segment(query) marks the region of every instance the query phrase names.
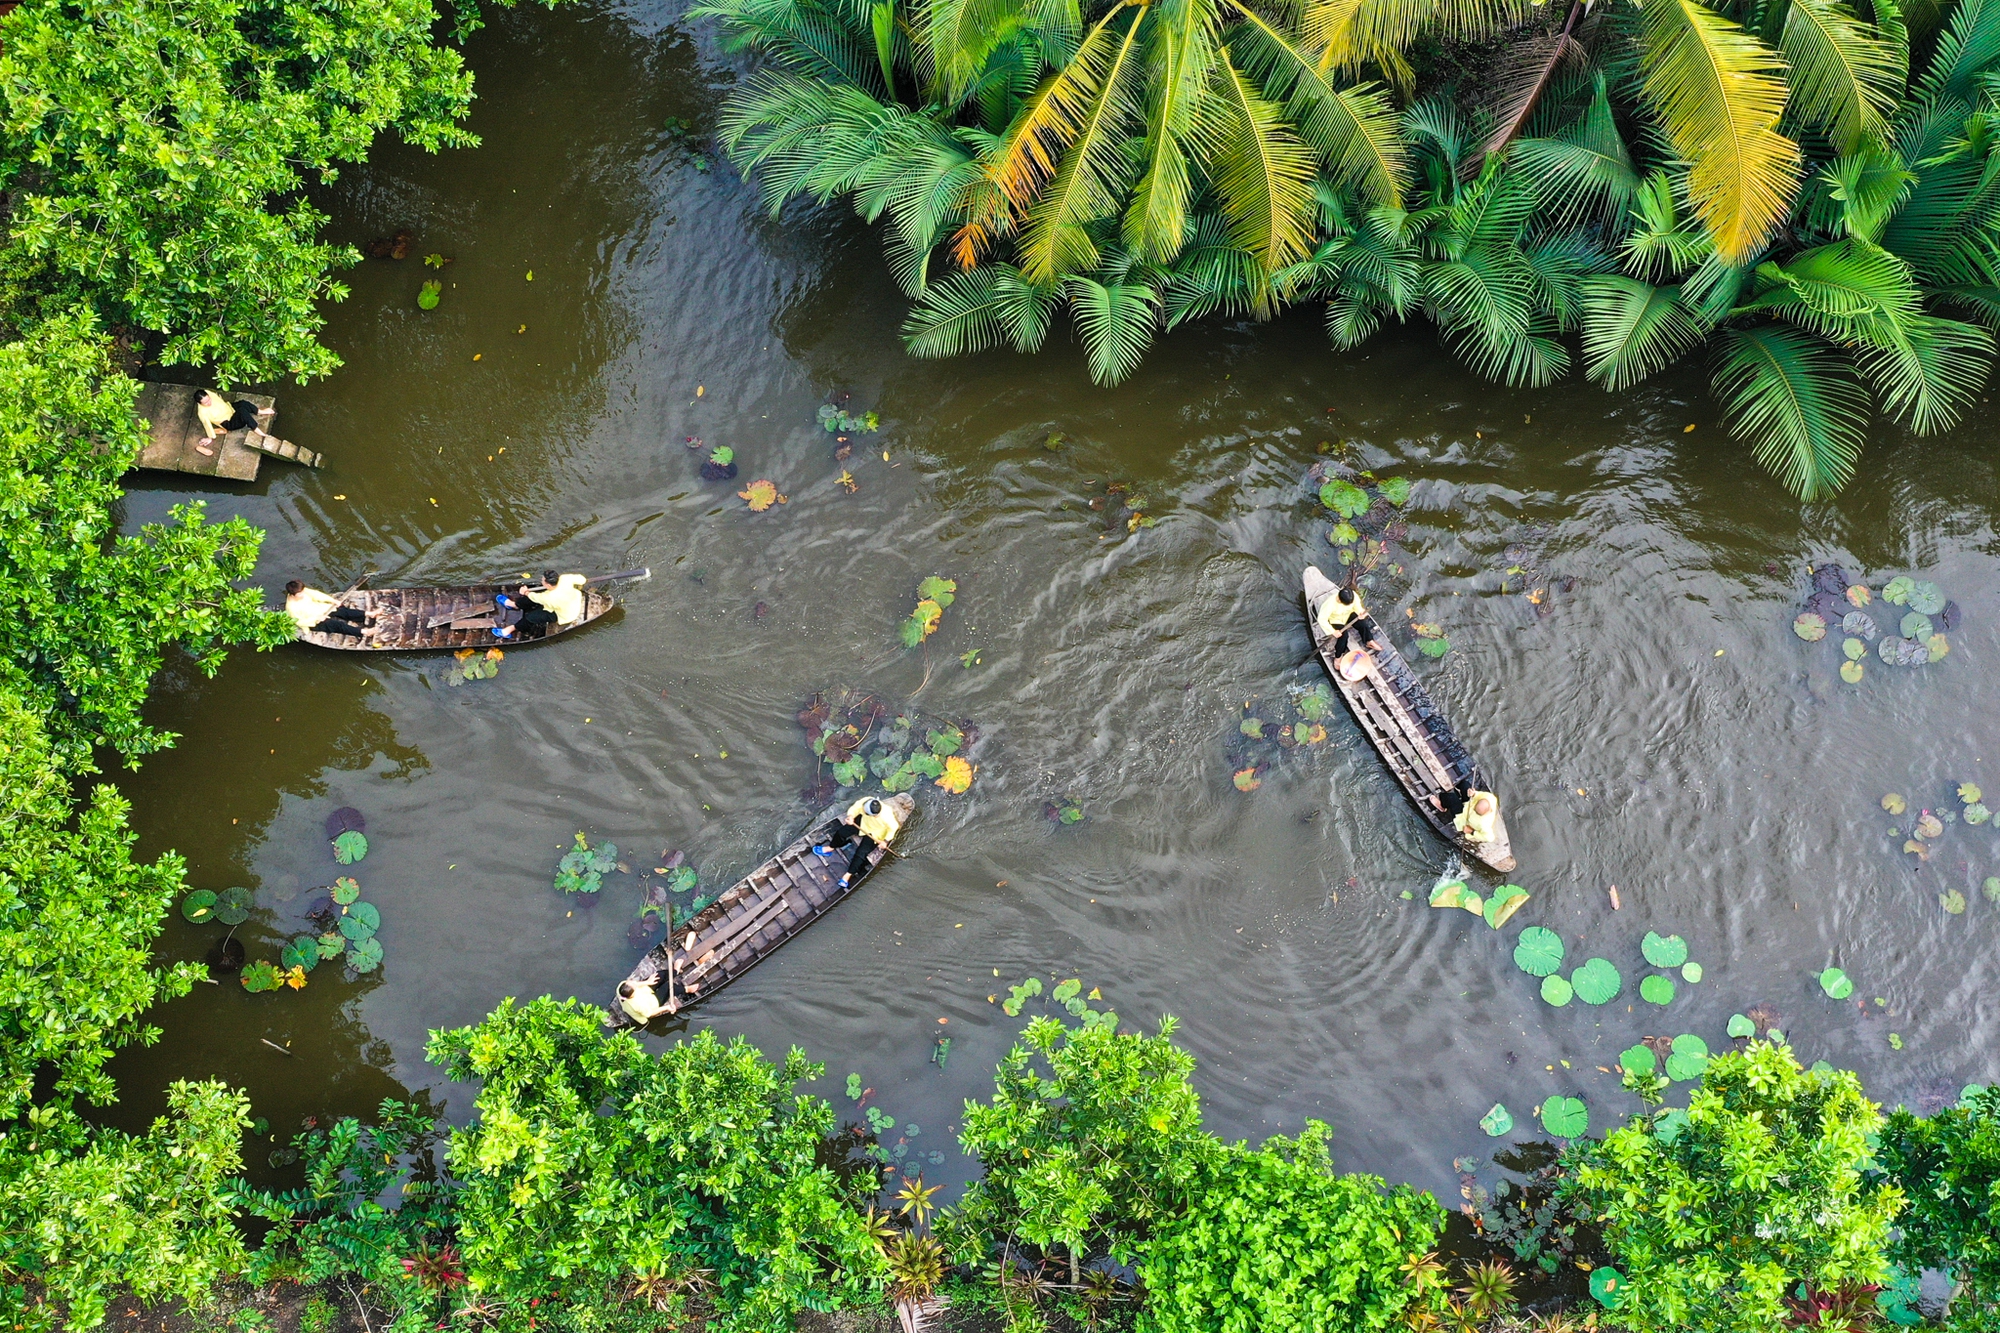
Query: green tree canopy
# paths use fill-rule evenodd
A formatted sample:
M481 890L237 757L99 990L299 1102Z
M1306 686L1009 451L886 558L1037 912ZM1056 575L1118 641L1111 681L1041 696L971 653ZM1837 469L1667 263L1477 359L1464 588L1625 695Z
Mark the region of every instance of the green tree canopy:
M1950 1273L1961 1286L1952 1303L1953 1327L1970 1330L2000 1327L2000 1089L1987 1088L1926 1118L1899 1107L1888 1119L1876 1156L1880 1171L1901 1188L1909 1205L1898 1221L1899 1234L1891 1254L1909 1273L1932 1267Z

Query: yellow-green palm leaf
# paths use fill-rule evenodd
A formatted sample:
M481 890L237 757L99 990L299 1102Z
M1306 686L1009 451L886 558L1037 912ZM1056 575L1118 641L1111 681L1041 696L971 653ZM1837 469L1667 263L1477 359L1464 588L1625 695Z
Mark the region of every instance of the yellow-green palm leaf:
M1781 63L1770 49L1733 22L1694 0L1647 0L1640 9L1644 44L1642 72L1645 97L1676 153L1689 164L1689 193L1721 259L1733 264L1748 262L1765 242L1791 205L1800 163L1799 147L1776 129L1788 95Z
M1836 0L1791 0L1780 38L1794 110L1805 121L1824 131L1839 153L1853 153L1867 139L1884 137L1907 75L1904 54Z
M1264 98L1225 51L1218 57L1215 81L1222 102L1224 128L1219 157L1208 165L1235 243L1259 258L1266 272L1273 272L1305 256L1311 245L1315 206L1313 154L1285 122L1280 106Z
M1172 0L1157 11L1148 56L1147 87L1148 99L1143 168L1123 218L1125 242L1147 262L1166 264L1181 250L1189 220L1192 181L1189 165L1190 150L1203 155L1202 141L1211 136L1212 111L1204 115L1216 46L1218 19L1216 0Z
M1317 67L1323 75L1336 71L1357 72L1370 63L1380 68L1396 86L1407 91L1414 82L1414 72L1403 55L1417 40L1432 36L1465 41L1480 40L1521 22L1532 10L1526 0L1305 0L1301 26L1307 45L1321 52Z

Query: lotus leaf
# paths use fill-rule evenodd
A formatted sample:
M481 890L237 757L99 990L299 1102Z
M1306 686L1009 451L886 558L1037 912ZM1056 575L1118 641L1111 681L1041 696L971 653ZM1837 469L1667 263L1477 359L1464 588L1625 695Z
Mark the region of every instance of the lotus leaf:
M1404 477L1390 477L1379 482L1377 488L1381 495L1393 505L1400 507L1406 504L1411 490L1411 483Z
M1671 1045L1673 1053L1696 1058L1708 1059L1710 1051L1704 1039L1696 1034L1686 1033L1675 1037Z
M974 775L973 767L963 758L955 755L948 757L945 761L943 774L936 779L934 784L951 794L963 794L972 783Z
M1794 632L1800 639L1810 642L1819 641L1825 637L1826 629L1826 621L1820 616L1812 612L1802 612L1795 619L1792 626Z
M1657 975L1648 975L1642 979L1639 989L1642 1000L1658 1005L1670 1004L1676 995L1676 989L1672 980L1666 977Z
M1333 526L1329 531L1327 537L1329 544L1336 546L1351 546L1359 540L1360 534L1350 522L1342 521Z
M357 941L373 936L380 927L380 912L371 902L359 901L346 908L338 920L339 931L351 941Z
M1921 1291L1920 1276L1891 1266L1886 1285L1876 1296L1877 1307L1891 1324L1901 1327L1911 1327L1923 1323L1924 1316L1919 1306Z
M757 479L749 483L746 488L736 493L739 497L745 499L748 506L753 512L763 512L769 509L778 497L775 483L768 479Z
M1845 634L1860 638L1865 642L1872 641L1877 637L1879 630L1873 618L1858 611L1846 614L1841 621L1841 628Z
M1943 825L1938 816L1928 811L1924 811L1917 822L1914 831L1916 837L1922 839L1934 839L1942 835Z
M1784 1044L1786 1040L1785 1034L1780 1028L1772 1027L1765 1032L1765 1039L1773 1044Z
M344 865L352 864L364 858L368 850L368 841L363 833L357 830L347 830L332 840L333 853L337 862Z
M1293 725L1291 729L1292 735L1295 742L1302 745L1308 743L1313 729L1310 724L1302 721Z
M1690 961L1681 968L1682 979L1691 985L1701 983L1704 973L1702 966L1698 963Z
M281 952L281 965L288 970L297 967L309 971L321 961L317 938L310 935L301 935L294 938Z
M834 780L841 787L854 787L865 781L867 774L867 763L861 758L857 756L833 765L831 771Z
M964 743L964 732L958 727L948 725L941 730L931 730L927 732L926 743L931 752L938 757L948 756L956 752Z
M357 881L351 877L343 876L337 879L331 888L330 893L331 900L336 904L343 905L351 904L359 898L360 887Z
M1618 1270L1607 1265L1591 1269L1589 1280L1589 1289L1592 1296L1599 1304L1608 1309L1616 1309L1620 1302L1625 1285L1624 1275ZM1658 1135L1666 1142L1672 1142L1663 1135ZM1684 1123L1685 1112L1678 1112L1683 1118Z
M1922 645L1925 651L1925 660L1932 662L1941 661L1949 652L1950 648L1949 643L1945 635L1941 633L1933 633Z
M376 969L382 962L384 951L379 940L372 936L356 943L349 955L349 965L357 973L368 973Z
M1754 1022L1743 1014L1733 1014L1727 1022L1727 1034L1732 1038L1750 1038L1755 1036L1756 1026Z
M440 304L442 285L438 280L428 280L422 283L417 298L419 308L426 311L434 310Z
M727 468L734 460L734 451L732 447L723 445L712 450L709 456L709 461L720 467Z
M1497 887L1484 903L1482 915L1489 926L1497 931L1528 901L1529 894L1518 885L1504 884Z
M1491 1137L1504 1136L1512 1131L1514 1123L1511 1115L1503 1104L1496 1103L1479 1121L1480 1126Z
M1962 914L1966 910L1967 902L1962 892L1955 889L1938 895L1940 904L1947 913L1955 915Z
M1881 595L1884 601L1894 605L1904 605L1909 603L1915 585L1913 580L1905 576L1897 576L1888 582Z
M215 918L218 895L211 890L200 889L189 892L184 898L181 905L181 913L188 922L196 924L205 924Z
M335 958L345 951L347 944L346 937L337 931L320 934L316 941L321 960L327 960Z
M330 841L342 832L350 830L361 831L365 830L365 817L354 807L340 807L329 814L325 822L325 835Z
M1464 910L1474 915L1483 917L1484 911L1484 902L1480 895L1469 890L1462 896L1459 906Z
M1622 977L1617 968L1605 959L1593 957L1571 974L1571 983L1578 997L1593 1005L1603 1005L1615 999L1622 989Z
M1065 1004L1070 1000L1080 995L1082 991L1080 980L1072 978L1057 984L1051 993L1051 999L1056 1003Z
M1918 581L1913 584L1908 603L1914 611L1927 615L1939 614L1945 606L1945 599L1939 586L1933 581Z
M1450 650L1450 643L1448 638L1440 636L1433 638L1424 638L1419 640L1417 644L1418 651L1427 658L1438 659L1445 655Z
M1445 880L1439 882L1433 889L1429 898L1429 905L1442 908L1461 907L1469 888L1463 881Z
M1860 683L1865 674L1863 664L1858 661L1849 661L1843 663L1839 669L1839 675L1844 682L1852 685Z
M1297 703L1298 710L1302 717L1315 722L1324 720L1330 713L1333 701L1330 688L1324 684L1320 684L1300 696Z
M1905 842L1902 851L1915 854L1921 862L1927 862L1930 856L1931 849L1923 842L1912 839Z
M1543 1001L1554 1007L1565 1007L1574 996L1574 990L1570 982L1559 975L1552 975L1543 978L1540 988L1540 995Z
M1957 793L1962 803L1968 806L1981 802L1983 794L1982 789L1976 784L1968 782L1958 784Z
M1238 771L1234 774L1233 779L1234 784L1238 790L1246 793L1257 789L1261 784L1257 774L1257 768L1253 766Z
M1692 1081L1701 1077L1710 1059L1709 1051L1705 1041L1693 1034L1683 1034L1675 1038L1665 1064L1666 1076L1675 1081Z
M1329 479L1320 488L1319 497L1323 505L1345 519L1352 519L1366 512L1371 502L1364 491L1351 483L1337 479Z
M223 890L216 898L216 917L223 925L238 926L248 919L249 911L253 901L251 891L241 887L233 887Z
M1856 637L1848 637L1843 640L1842 651L1845 657L1850 661L1858 661L1866 655L1867 651L1866 644L1860 639Z
M1649 931L1642 941L1642 953L1647 963L1655 967L1668 968L1676 967L1687 961L1688 949L1684 938L1677 935L1664 937Z
M1892 792L1882 797L1880 802L1883 809L1893 815L1901 815L1907 811L1907 802L1901 794Z
M1584 1136L1588 1131L1588 1108L1581 1099L1562 1096L1552 1096L1545 1101L1541 1109L1541 1122L1545 1131L1555 1137L1572 1139Z
M1253 739L1264 739L1262 719L1252 716L1241 720L1239 724L1240 733Z
M1513 956L1517 966L1531 976L1544 977L1554 974L1560 967L1564 957L1564 946L1558 933L1543 926L1532 926L1523 930L1517 941Z
M940 608L948 607L954 602L957 585L955 581L937 576L929 576L920 582L918 592L920 598L936 602Z
M1837 1000L1845 1000L1853 994L1854 984L1845 972L1837 967L1828 967L1819 976L1819 983L1824 993L1830 998Z
M695 889L699 882L698 872L690 866L682 865L673 868L669 873L668 886L674 892L686 892Z
M1655 1074L1657 1067L1657 1057L1655 1052L1643 1043L1638 1043L1628 1048L1620 1054L1618 1063L1626 1071L1633 1074L1643 1076Z
M2000 906L2000 877L1988 877L1983 882L1982 891L1989 900Z
M269 960L260 960L244 968L240 976L240 983L247 992L259 993L278 989L283 982L278 970Z
M1858 584L1847 587L1845 594L1849 602L1857 608L1866 607L1871 602L1871 590L1865 585Z
M1904 616L1899 625L1899 631L1902 636L1914 640L1925 640L1932 634L1933 628L1929 617L1913 610Z

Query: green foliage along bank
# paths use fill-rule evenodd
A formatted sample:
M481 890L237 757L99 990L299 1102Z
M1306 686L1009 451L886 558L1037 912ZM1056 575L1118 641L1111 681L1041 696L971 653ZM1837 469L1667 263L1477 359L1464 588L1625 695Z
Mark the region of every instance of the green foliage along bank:
M1686 0L1435 5L1422 0L1258 6L1246 0L1095 0L1090 4L710 0L699 8L763 63L729 100L724 140L776 211L792 198L849 199L864 219L884 221L889 266L913 304L904 332L912 354L941 357L1003 345L1037 351L1064 310L1098 382L1122 381L1164 331L1213 314L1264 319L1295 303L1321 306L1333 345L1355 348L1389 320L1426 319L1470 369L1508 385L1546 385L1577 369L1616 393L1689 356L1702 355L1730 426L1801 499L1825 496L1849 480L1872 413L1926 435L1958 423L1988 376L2000 314L2000 139L1994 136L2000 5L1984 0L1903 6L1884 0Z

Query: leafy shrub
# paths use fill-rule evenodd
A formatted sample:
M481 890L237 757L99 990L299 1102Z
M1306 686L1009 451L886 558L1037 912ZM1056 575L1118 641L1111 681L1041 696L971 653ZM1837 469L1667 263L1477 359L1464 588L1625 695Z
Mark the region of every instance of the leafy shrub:
M1891 1256L1908 1271L1934 1267L1951 1273L1961 1285L1950 1310L1954 1328L2000 1329L2000 1089L1987 1088L1925 1119L1900 1108L1889 1117L1876 1153L1879 1170L1900 1188L1909 1202Z
M1894 1183L1863 1177L1870 1137L1883 1123L1853 1072L1802 1070L1787 1046L1756 1042L1711 1060L1685 1112L1667 1109L1637 1116L1601 1141L1574 1144L1565 1157L1564 1195L1599 1216L1606 1242L1628 1280L1614 1318L1634 1333L1765 1333L1788 1322L1787 1302L1803 1287L1808 1298L1884 1281L1890 1228L1903 1204L1903 1191Z
M1326 1125L1312 1120L1298 1139L1272 1138L1254 1152L1239 1144L1205 1159L1188 1193L1186 1207L1137 1248L1139 1271L1149 1295L1136 1324L1141 1333L1236 1333L1280 1329L1380 1330L1394 1326L1418 1293L1404 1278L1406 1265L1429 1250L1442 1225L1444 1213L1432 1197L1403 1185L1387 1191L1376 1177L1334 1174Z
M448 1162L459 1182L459 1241L469 1286L482 1297L517 1306L555 1294L579 1309L601 1303L607 1292L654 1287L671 1275L704 1269L712 1276L722 1329L788 1329L798 1310L878 1298L886 1267L852 1196L815 1156L837 1122L824 1099L790 1094L791 1085L824 1072L794 1048L778 1066L738 1037L725 1045L706 1030L655 1058L628 1033L607 1033L598 1009L542 997L519 1009L509 1000L475 1027L433 1033L429 1053L455 1080L483 1079L474 1124L453 1132Z

